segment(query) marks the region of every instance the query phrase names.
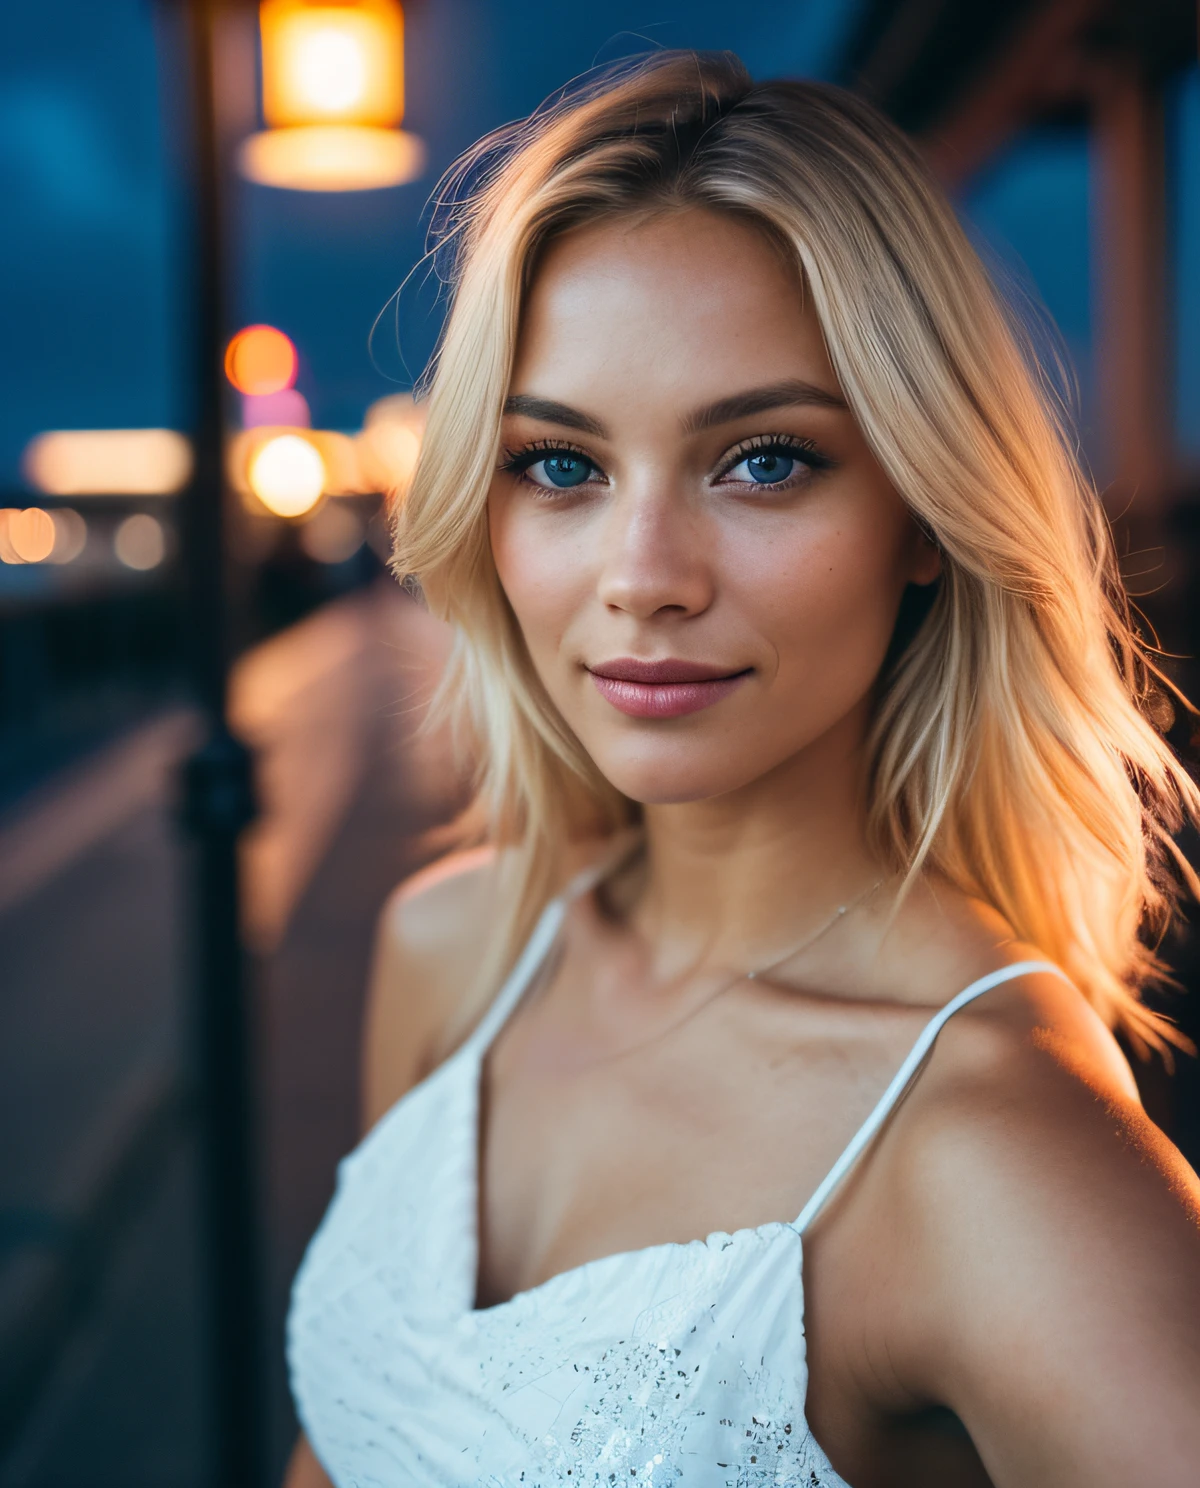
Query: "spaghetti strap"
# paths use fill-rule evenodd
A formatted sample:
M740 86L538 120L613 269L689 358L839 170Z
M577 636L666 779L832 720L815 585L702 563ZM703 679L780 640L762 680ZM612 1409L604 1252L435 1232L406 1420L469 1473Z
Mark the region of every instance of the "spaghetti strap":
M490 1045L543 964L559 934L569 901L564 893L547 904L519 958L469 1041L483 1053Z
M802 1234L816 1216L883 1125L915 1077L941 1030L955 1013L984 993L1005 982L1033 972L1049 972L1069 981L1062 969L1050 962L1033 960L1014 963L979 978L952 999L929 1021L880 1099L809 1200L792 1227Z
M614 851L604 853L598 861L575 876L564 891L547 904L521 954L468 1043L485 1053L545 962L559 935L568 909L573 900L595 887L627 857L639 839L620 834Z

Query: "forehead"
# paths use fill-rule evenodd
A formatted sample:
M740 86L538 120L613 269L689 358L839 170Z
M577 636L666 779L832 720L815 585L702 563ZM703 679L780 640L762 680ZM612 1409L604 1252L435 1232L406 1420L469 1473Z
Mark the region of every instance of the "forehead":
M695 403L727 393L730 388L798 377L837 390L820 327L798 273L764 232L735 216L690 209L640 219L622 218L573 231L552 243L540 261L524 306L513 383L514 390L584 398L623 387L639 396L675 392Z

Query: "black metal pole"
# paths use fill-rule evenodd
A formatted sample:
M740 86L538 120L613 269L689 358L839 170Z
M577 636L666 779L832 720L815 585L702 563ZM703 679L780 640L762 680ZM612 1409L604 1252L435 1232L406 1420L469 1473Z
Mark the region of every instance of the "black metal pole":
M225 338L222 134L217 116L214 59L219 0L186 0L191 101L192 221L191 383L194 389L194 476L181 504L182 554L187 593L187 632L194 692L204 720L204 741L184 767L185 819L193 839L194 913L190 952L193 995L194 1062L202 1167L203 1236L208 1286L208 1402L212 1427L211 1476L218 1488L263 1488L265 1468L262 1314L255 1150L253 1041L246 958L240 936L238 837L255 812L250 753L230 732L225 708L230 654L225 507L222 357Z

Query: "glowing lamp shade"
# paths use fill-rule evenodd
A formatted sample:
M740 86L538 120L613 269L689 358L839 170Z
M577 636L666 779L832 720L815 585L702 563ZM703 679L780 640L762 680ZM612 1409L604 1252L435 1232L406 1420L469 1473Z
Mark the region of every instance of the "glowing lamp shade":
M312 126L261 131L243 142L238 160L243 175L258 183L277 187L314 191L365 190L403 184L421 175L426 157L421 140L405 131L363 126Z
M263 115L268 128L242 143L239 160L242 173L261 184L311 190L354 190L396 185L414 179L424 167L424 152L419 139L398 129L404 114L403 15L397 0L264 0L260 7Z
M282 127L329 123L397 127L402 120L404 109L403 49L403 15L397 0L358 0L337 4L292 0L265 0L260 8L263 78L263 114L268 127Z
M228 379L237 390L247 396L261 396L275 394L291 387L297 375L298 359L294 345L284 333L269 325L260 324L247 327L237 333L229 343L225 356L225 369Z
M282 434L269 439L260 446L251 459L247 474L249 488L268 510L280 517L299 517L310 511L322 497L326 483L325 464L319 451L312 442L296 434Z

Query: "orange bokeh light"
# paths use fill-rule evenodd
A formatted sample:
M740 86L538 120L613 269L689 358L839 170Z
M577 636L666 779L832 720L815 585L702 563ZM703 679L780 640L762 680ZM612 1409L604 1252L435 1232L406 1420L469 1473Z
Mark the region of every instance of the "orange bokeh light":
M263 72L263 112L269 127L326 124L396 126L402 121L404 106L403 49L403 13L396 0L267 0L260 7Z
M225 374L236 389L246 395L257 396L272 394L293 386L298 370L298 360L295 346L284 333L269 325L259 324L247 327L237 333L229 343L225 357Z
M0 513L0 560L9 564L38 564L49 558L53 552L57 534L55 522L49 513L37 507L24 508L8 508Z

